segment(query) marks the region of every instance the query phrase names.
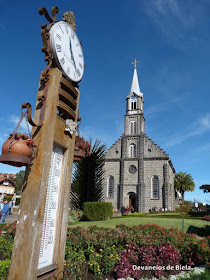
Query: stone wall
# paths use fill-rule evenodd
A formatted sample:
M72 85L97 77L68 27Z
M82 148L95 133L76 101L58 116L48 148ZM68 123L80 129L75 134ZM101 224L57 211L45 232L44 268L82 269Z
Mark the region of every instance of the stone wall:
M120 174L120 161L109 161L105 162L105 167L104 165L105 172L104 176L105 180L104 193L105 191L105 201L110 202L112 202L114 208L117 208L117 201L118 189ZM114 178L114 196L113 198L109 198L107 197L108 185L108 178L111 176L115 177Z

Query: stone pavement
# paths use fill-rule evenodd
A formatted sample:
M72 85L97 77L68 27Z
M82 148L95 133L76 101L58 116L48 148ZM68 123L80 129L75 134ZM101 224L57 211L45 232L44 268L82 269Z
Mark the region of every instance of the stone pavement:
M13 215L8 215L6 218L5 222L7 223L11 223L15 221L17 221L18 217L19 209L15 208L17 209L14 208L12 214Z
M14 213L16 214L8 215L5 221L7 223L11 223L15 221L17 221L18 217L18 214Z

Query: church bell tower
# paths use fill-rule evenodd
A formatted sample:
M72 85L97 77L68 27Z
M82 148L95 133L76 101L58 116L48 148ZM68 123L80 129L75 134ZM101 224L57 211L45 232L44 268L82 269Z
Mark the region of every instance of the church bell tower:
M139 62L135 60L132 64L134 64L134 70L132 82L130 91L126 99L127 104L127 108L125 118L125 135L137 135L141 134L145 132L145 121L143 111L143 102L144 104L143 94L140 90L139 81L138 83L137 69L136 64Z

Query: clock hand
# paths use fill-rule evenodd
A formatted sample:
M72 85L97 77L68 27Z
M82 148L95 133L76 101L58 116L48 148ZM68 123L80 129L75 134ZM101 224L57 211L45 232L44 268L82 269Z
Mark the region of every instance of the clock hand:
M66 55L65 51L63 51L63 53L64 57L66 57L74 66L74 64L70 58Z
M76 70L76 65L73 54L72 49L71 39L69 35L70 44L69 42L70 47L71 57L71 58L73 62L75 68Z
M70 58L66 55L65 55L68 60L74 65L74 64Z

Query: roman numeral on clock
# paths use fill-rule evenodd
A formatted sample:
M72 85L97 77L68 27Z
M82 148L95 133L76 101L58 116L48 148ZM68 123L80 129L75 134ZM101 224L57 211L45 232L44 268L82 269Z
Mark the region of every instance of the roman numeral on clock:
M64 32L62 28L61 29L61 25L59 28L60 28L63 34L64 34Z
M79 63L80 68L82 69L82 65L83 64Z
M60 64L63 66L65 62L65 59L63 58L60 59Z
M61 49L61 45L57 44L56 43L56 48L57 52L61 52L62 50Z
M56 36L61 42L61 36L58 34L56 34Z
M70 68L68 66L67 71L68 76L70 73Z
M79 77L81 76L80 70L78 69L76 69L76 72Z
M69 34L68 27L66 26L65 25L66 33Z

